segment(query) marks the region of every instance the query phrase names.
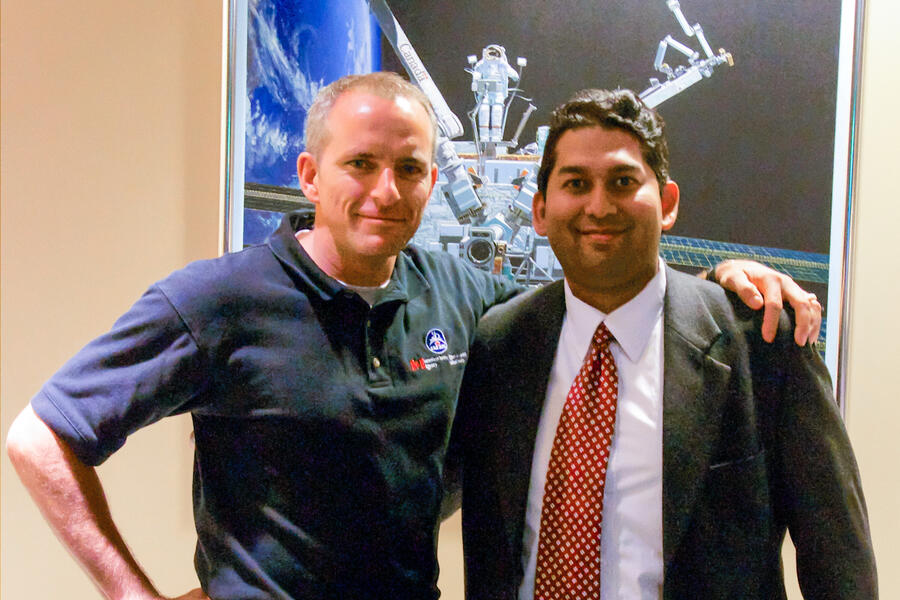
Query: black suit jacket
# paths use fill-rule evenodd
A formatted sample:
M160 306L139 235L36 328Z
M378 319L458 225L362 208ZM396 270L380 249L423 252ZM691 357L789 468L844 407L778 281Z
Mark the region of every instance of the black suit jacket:
M794 345L790 320L783 317L775 344L765 344L760 335L761 317L714 285L668 269L664 311L663 506L664 599L785 598L780 552L787 528L796 546L799 578L805 598L875 598L877 585L866 512L857 467L832 393L829 375L813 348ZM461 457L463 484L463 532L468 599L515 598L523 576L522 555L523 531L534 441L565 310L563 282L557 282L496 308L482 319L466 372L451 448L451 458Z

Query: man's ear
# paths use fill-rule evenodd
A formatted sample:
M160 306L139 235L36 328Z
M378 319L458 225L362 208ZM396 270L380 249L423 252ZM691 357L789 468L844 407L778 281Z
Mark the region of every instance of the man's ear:
M439 171L436 163L433 163L431 170L431 177L429 191L429 198L437 181Z
M536 191L533 197L532 204L532 225L535 232L539 235L546 236L545 215L546 201L543 193L539 191Z
M669 180L663 187L661 195L661 230L666 231L673 227L677 219L680 194L679 186L673 181Z
M314 203L318 203L319 198L318 189L318 172L316 160L312 154L308 152L302 152L297 159L297 169L300 188L307 199Z

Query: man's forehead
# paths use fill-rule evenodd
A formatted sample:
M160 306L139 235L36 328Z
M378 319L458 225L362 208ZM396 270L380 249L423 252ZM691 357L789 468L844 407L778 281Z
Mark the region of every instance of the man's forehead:
M421 134L427 134L428 140L423 144L430 154L433 143L433 134L428 113L424 107L414 100L400 95L390 96L363 90L347 90L338 97L327 116L327 126L328 142L333 141L333 134L339 131L358 138L359 145L365 145L363 139L368 134L384 136L408 136L411 144Z
M376 105L382 105L393 102L393 99L384 95L374 93L363 88L354 88L342 92L335 100L328 117L342 116L346 116L345 113L354 114L367 114L372 112Z
M336 100L328 116L333 117L337 113L341 116L347 116L347 114L360 115L369 115L379 108L390 107L397 110L402 114L408 115L412 119L423 119L429 122L429 116L425 107L413 99L401 94L389 94L361 87L347 90L340 94Z
M372 115L380 110L388 109L395 116L405 120L410 132L404 132L410 136L410 143L419 134L415 130L421 127L428 135L428 141L422 146L428 154L432 153L434 141L434 134L429 114L424 106L414 99L400 94L385 94L363 88L346 90L336 100L334 105L328 115L329 130L334 130L336 126L353 127L356 133L362 134L369 130L377 129L384 125L383 119L387 113L382 113L373 120Z
M556 159L553 172L564 172L600 168L620 170L650 169L644 159L640 140L633 134L627 130L615 127L590 126L573 129L563 132L555 149Z

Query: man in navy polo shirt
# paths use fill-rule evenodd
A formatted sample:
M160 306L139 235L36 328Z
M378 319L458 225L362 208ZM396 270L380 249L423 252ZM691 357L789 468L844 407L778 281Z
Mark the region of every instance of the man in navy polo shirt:
M113 523L93 468L123 445L128 434L167 415L191 412L195 433L194 506L198 540L195 563L202 587L178 598L248 599L355 598L437 598L436 530L442 495L443 462L458 389L477 321L488 308L513 296L519 289L446 255L429 253L406 245L417 227L437 176L433 158L436 120L422 92L394 74L345 77L324 89L308 113L307 149L298 159L300 186L317 210L289 215L266 243L212 260L195 262L157 283L105 335L90 343L47 382L10 429L7 448L17 471L54 530L108 598L162 598L131 555ZM803 343L819 329L818 304L788 279L753 265L768 296L779 304L783 286L801 317L797 340ZM719 275L760 305L763 301L738 266Z

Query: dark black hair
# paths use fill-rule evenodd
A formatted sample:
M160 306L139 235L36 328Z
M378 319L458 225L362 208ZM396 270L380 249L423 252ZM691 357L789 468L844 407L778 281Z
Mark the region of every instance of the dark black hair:
M613 90L588 89L578 92L565 103L557 107L551 115L550 128L538 176L538 190L546 195L549 178L556 162L556 148L561 137L566 131L586 127L618 128L630 132L639 140L644 160L654 172L661 192L669 178L669 162L664 120L654 110L646 106L636 93L630 90Z

